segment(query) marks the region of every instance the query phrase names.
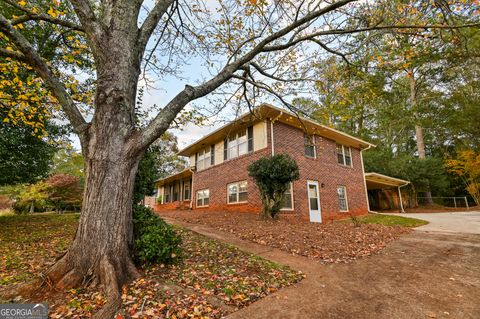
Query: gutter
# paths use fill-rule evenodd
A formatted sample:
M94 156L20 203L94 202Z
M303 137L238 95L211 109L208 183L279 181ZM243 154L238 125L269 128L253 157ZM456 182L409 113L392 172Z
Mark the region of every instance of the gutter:
M278 120L283 114L283 111L279 111L281 112L273 119L271 119L271 153L272 156L275 155L274 142L274 133L273 126L274 122Z
M189 207L191 211L193 208L193 200L194 196L192 195L194 194L193 190L194 182L194 172L191 166L187 169L192 173L191 182L191 187L190 202Z

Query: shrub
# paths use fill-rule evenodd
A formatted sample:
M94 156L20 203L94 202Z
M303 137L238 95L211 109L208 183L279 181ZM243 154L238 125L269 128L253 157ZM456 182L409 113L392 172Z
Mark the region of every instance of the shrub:
M255 181L260 191L263 207L262 213L264 218L275 218L282 206L284 195L288 188L290 183L300 178L299 169L297 164L293 158L286 154L278 154L270 157L265 157L258 160L249 165L248 170L249 174Z
M168 224L150 209L146 207L138 205L133 205L133 215L135 246L135 258L136 262L141 264L150 263L163 263L170 264L175 262L179 258L181 250L180 246L181 240L180 236L176 233L172 226Z

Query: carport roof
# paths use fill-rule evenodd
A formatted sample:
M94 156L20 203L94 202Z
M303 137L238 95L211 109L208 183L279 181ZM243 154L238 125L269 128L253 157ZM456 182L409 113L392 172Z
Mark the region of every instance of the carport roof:
M372 172L368 173L365 173L365 180L367 185L367 189L380 189L392 187L397 187L406 185L410 183L409 181L397 178L392 177L378 173Z

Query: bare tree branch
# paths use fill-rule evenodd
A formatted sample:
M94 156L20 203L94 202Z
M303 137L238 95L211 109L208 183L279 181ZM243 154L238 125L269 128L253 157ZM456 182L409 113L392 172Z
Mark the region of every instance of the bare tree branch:
M59 102L72 125L81 138L85 136L85 131L89 125L86 122L62 83L52 73L45 62L28 41L18 30L14 29L10 22L0 13L0 31L13 42L18 49L23 55L22 60L30 65L41 77ZM12 55L21 53L9 53ZM6 49L1 51L5 54Z
M160 0L156 2L154 8L150 12L145 20L143 24L138 31L138 37L137 44L138 42L139 54L141 58L142 56L147 44L153 32L154 31L163 15L167 12L168 8L177 0Z

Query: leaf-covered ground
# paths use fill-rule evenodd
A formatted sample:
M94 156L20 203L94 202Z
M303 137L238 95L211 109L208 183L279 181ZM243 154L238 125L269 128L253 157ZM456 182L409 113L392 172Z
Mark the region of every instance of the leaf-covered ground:
M358 227L350 222L338 222L322 224L312 223L300 218L290 215L283 215L277 220L271 221L261 220L258 215L249 213L173 211L163 213L164 216L192 223L208 225L217 229L235 234L239 238L286 251L295 255L301 255L326 263L350 262L358 258L374 254L381 250L391 241L403 234L410 232L409 228L397 226L389 226L374 224L359 223Z
M238 250L234 247L212 240L192 232L179 228L178 232L182 235L183 261L173 266L153 265L141 269L142 277L123 288L123 306L116 318L219 318L279 289L301 280L303 275L288 268ZM0 216L0 290L8 290L9 286L32 279L44 267L52 263L68 246L75 231L78 219L78 215L37 215L33 216ZM105 303L105 297L99 292L89 289L77 289L64 292L51 293L38 296L36 301L48 301L50 308L50 318L88 318Z

